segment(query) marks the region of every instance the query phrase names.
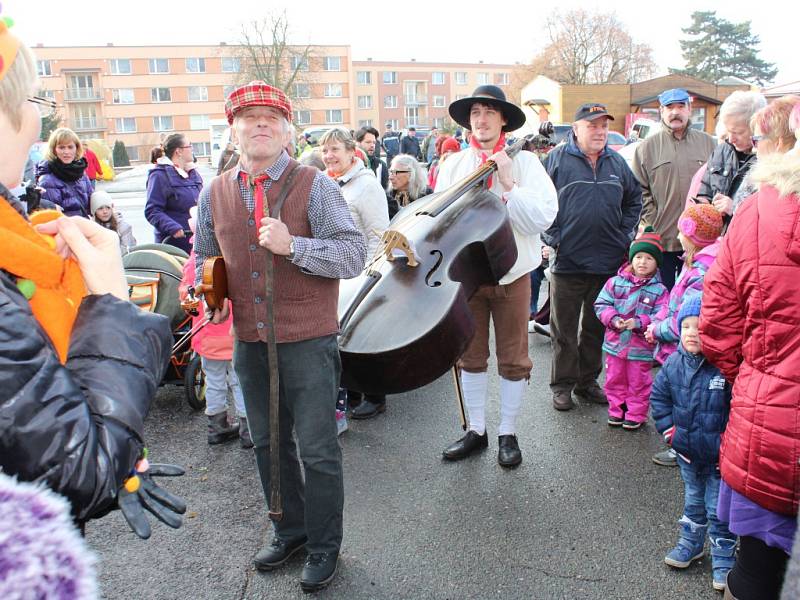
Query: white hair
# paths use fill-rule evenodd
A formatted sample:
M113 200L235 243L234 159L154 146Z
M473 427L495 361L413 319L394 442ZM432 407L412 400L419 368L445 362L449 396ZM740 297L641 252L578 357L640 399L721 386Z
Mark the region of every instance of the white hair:
M409 180L408 193L412 201L418 199L424 195L427 185L425 171L415 157L407 154L399 154L394 157L390 166L390 170L399 166L409 170ZM390 181L389 190L393 189Z
M731 118L737 120L742 120L746 123L749 123L752 116L767 105L765 97L758 92L737 90L725 99L720 109L720 120Z

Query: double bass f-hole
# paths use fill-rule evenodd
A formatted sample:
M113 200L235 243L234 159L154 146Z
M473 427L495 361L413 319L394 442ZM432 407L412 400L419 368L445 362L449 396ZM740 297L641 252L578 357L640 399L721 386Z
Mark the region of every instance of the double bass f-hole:
M430 287L438 287L442 285L442 282L438 280L432 281L432 277L438 270L443 260L443 255L441 251L437 250L433 250L429 252L432 256L436 256L436 262L431 268L426 275L425 280L426 285Z

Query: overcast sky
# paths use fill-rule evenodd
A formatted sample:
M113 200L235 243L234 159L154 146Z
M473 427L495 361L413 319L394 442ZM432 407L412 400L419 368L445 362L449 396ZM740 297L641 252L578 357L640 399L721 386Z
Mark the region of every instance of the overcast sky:
M760 58L778 64L777 85L800 80L800 62L796 58L800 3L795 0L700 2L653 2L645 9L641 1L607 0L602 3L561 0L557 2L535 2L468 0L453 2L431 0L347 1L296 0L288 4L280 0L196 0L175 2L146 0L81 0L75 3L62 0L2 0L2 13L16 20L15 33L30 45L106 45L207 44L238 41L241 22L264 16L271 6L279 10L286 7L295 43L350 44L354 59L439 61L444 62L529 62L544 43L543 22L555 5L564 10L580 7L614 12L628 27L635 40L652 46L655 60L664 74L668 67L683 67L679 44L682 27L688 27L692 10L716 10L719 17L736 22L752 20L751 32L761 37Z

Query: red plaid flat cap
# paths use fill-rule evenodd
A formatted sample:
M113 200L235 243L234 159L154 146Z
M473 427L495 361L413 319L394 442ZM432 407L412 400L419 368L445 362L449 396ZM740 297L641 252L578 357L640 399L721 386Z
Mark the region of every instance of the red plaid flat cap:
M263 81L257 80L234 89L227 97L225 103L225 111L228 123L232 125L235 114L242 109L251 106L269 106L274 107L282 111L287 120L291 123L292 119L292 110L291 103L283 91L267 84Z

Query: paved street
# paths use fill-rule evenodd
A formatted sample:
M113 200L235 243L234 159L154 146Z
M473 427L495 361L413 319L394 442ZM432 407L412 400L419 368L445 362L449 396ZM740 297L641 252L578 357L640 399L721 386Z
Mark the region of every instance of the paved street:
M677 470L654 466L649 457L661 447L652 426L633 433L608 428L603 407L585 405L564 415L551 409L546 381L550 363L549 343L532 334L530 347L534 368L519 429L524 462L516 471L503 471L496 463L496 439L491 436L499 421L497 397L493 395L487 416L491 441L489 451L457 464L442 463L440 451L460 434L449 376L413 393L390 397L387 413L371 421L353 423L342 439L345 467L345 535L338 579L319 598L348 599L576 599L721 598L712 591L708 559L683 572L675 572L661 562L674 540L681 504L681 483ZM188 500L189 512L181 531L157 526L148 542L133 537L119 512L87 527L87 539L100 555L100 581L106 598L157 599L303 599L298 583L303 560L298 556L276 573L256 573L249 561L270 534L252 453L239 449L238 442L210 448L205 441L205 417L188 409L181 387L161 388L145 427L152 458L185 465L187 476L165 484ZM496 391L498 382L493 373L490 389Z

